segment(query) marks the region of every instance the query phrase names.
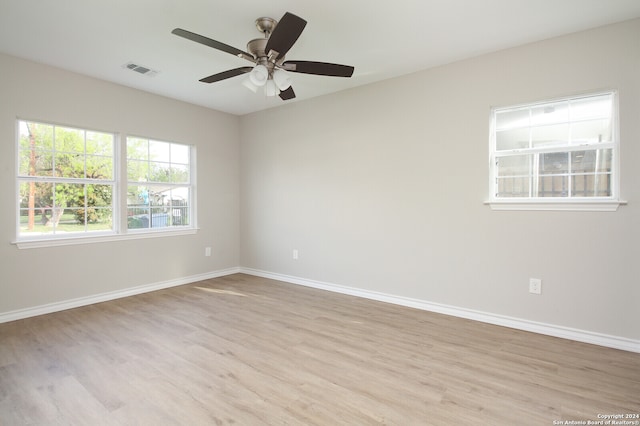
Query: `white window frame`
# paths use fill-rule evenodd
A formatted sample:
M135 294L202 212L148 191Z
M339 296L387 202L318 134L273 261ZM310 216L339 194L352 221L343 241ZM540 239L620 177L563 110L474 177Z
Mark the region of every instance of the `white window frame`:
M619 206L627 203L620 199L620 177L618 99L617 90L605 91L576 95L505 107L493 107L490 114L489 185L490 197L485 203L495 210L544 210L567 211L616 211ZM497 157L518 154L537 154L590 150L596 150L604 147L612 149L611 195L606 197L497 197ZM551 147L527 148L497 151L496 113L519 109L540 107L549 104L599 96L612 95L612 142L601 145L560 145ZM538 169L534 167L532 180L537 180L538 174Z
M92 129L82 126L56 123L40 120L27 119L18 117L16 121L15 146L15 198L14 212L16 216L15 225L15 239L11 242L20 249L31 249L45 247L100 243L124 240L166 237L196 234L198 230L197 221L196 146L177 142L173 143L189 146L190 156L189 172L190 178L190 198L188 206L190 214L189 225L185 226L128 230L127 225L127 162L126 147L127 135L113 131ZM103 181L113 185L112 207L113 211L112 216L113 225L111 231L98 231L51 235L47 234L21 236L19 232L20 222L20 204L19 193L20 183L31 179L20 175L19 165L20 161L19 155L20 133L19 128L20 122L28 122L113 134L114 138L114 173L113 180ZM80 179L73 179L57 178L61 182L71 181L80 183ZM158 140L158 139L143 137L147 139Z

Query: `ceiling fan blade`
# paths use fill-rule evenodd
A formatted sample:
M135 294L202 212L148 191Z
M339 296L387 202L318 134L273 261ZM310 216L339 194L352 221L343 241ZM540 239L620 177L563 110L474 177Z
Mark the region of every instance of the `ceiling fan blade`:
M309 61L285 61L282 66L282 68L288 71L293 72L318 75L326 76L345 77L351 77L354 71L354 67L345 65L329 63Z
M295 93L292 87L291 86L285 90L280 92L279 97L283 100L288 100L292 99L296 97Z
M249 53L225 44L217 41L195 33L179 28L175 28L171 33L187 39L213 48L227 53L253 61L254 57Z
M240 68L232 69L203 78L198 81L206 83L211 83L223 80L237 76L243 74L250 72L254 67L242 67Z
M297 40L305 27L307 23L305 20L293 14L286 12L276 26L269 38L265 47L265 53L268 55L271 50L278 52L276 60L284 57Z

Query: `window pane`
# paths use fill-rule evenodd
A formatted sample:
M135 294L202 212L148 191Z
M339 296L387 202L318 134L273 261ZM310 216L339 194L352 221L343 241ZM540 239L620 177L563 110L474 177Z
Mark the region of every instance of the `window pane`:
M611 175L607 174L587 174L585 175L578 175L573 177L573 186L572 190L573 196L580 197L606 197L611 195Z
M18 174L21 176L36 176L37 160L37 156L36 151L25 150L21 150L18 155L19 155L19 162L18 169L19 167Z
M531 108L531 125L536 126L568 122L568 102L562 101L564 102L550 103L536 106Z
M29 151L20 151L19 156L19 174L22 176L51 176L53 172L53 154L49 151L41 151L37 150L33 152Z
M606 95L594 96L572 100L570 103L571 121L578 121L587 119L610 118L612 109L612 94L604 94Z
M22 182L19 187L20 203L20 220L19 235L26 235L49 234L63 232L77 231L76 221L71 210L66 211L67 204L77 204L77 199L74 195L78 190L78 185L60 184L55 184L43 182Z
M59 183L55 185L56 191L56 205L67 207L84 207L85 203L85 196L84 192L85 188L85 184L61 184Z
M531 183L532 155L517 155L515 156L498 157L497 162L497 179L496 181L497 187L496 197L529 197Z
M529 128L520 128L518 129L506 130L500 131L496 133L496 150L500 151L504 150L523 149L529 147L530 132Z
M532 139L532 146L538 148L538 147L555 146L565 146L568 144L569 136L569 126L567 122L562 124L552 125L547 125L538 127L534 127L531 129Z
M571 153L571 168L574 173L610 173L612 170L612 150L609 149L599 150L577 151Z
M98 231L113 230L113 210L109 208L88 207L86 215L87 220L86 225L88 231Z
M20 121L19 125L20 141L20 149L53 150L53 126L44 124Z
M148 160L148 150L149 152L148 140L139 138L127 137L127 158L131 159L144 160Z
M127 162L127 175L129 181L138 182L143 182L148 181L149 173L149 163L145 161L129 160Z
M539 171L540 174L564 174L568 173L569 169L568 168L569 154L565 152L561 153L550 153L540 154L540 158Z
M573 173L595 173L596 155L596 151L590 151L576 151L571 153L571 169Z
M176 183L189 183L189 167L186 165L173 165L171 168L171 182Z
M149 228L149 206L150 204L148 187L142 186L129 186L127 196L127 224L128 229L132 229Z
M35 176L53 176L54 172L54 167L53 163L54 157L53 153L49 151L36 151L36 167Z
M185 226L189 225L189 218L190 214L188 206L187 207L185 202L185 206L177 205L173 205L171 211L171 222L173 226Z
M190 210L189 205L190 189L188 186L180 187L176 187L156 185L150 186L129 186L128 193L128 229L164 228L174 226L189 226Z
M171 224L174 226L185 226L189 225L190 212L189 208L190 190L188 186L183 187L173 188L170 192L171 220Z
M574 196L587 197L603 197L610 196L612 191L611 184L612 156L612 149L600 150L579 151L571 153L572 166L572 170L574 174L572 188Z
M568 176L564 176L540 176L538 180L538 190L536 196L541 197L569 197Z
M41 234L52 234L54 230L53 224L48 221L51 216L51 209L43 208L39 209L21 209L20 214L20 219L19 236L25 236Z
M497 176L531 176L531 161L532 157L529 155L516 155L514 156L498 157L497 162Z
M528 107L523 109L509 110L504 111L496 112L496 130L504 130L517 128L528 127L529 125L529 120L530 112Z
M86 156L86 164L87 172L86 177L92 179L100 179L113 180L113 157L91 156Z
M165 142L149 141L149 150L150 160L156 161L169 162L170 160L170 144Z
M613 149L606 149L604 150L599 150L595 152L597 152L596 163L596 172L604 172L611 173L613 170Z
M128 206L136 206L141 207L148 208L150 203L149 196L149 192L146 186L128 186L127 202Z
M86 150L87 154L97 155L101 155L111 157L113 156L114 136L113 134L104 133L88 131L86 133Z
M169 226L170 222L169 215L166 208L162 207L162 208L151 208L150 227L153 228L160 228Z
M18 197L19 201L19 205L21 209L29 207L29 200L34 197L30 197L30 193L33 191L29 188L34 188L35 182L22 182L19 186L19 192Z
M190 151L189 146L185 145L177 144L171 144L171 162L175 164L175 163L184 164L189 164Z
M84 167L85 167L83 155L61 152L56 152L54 156L54 176L58 177L73 178L85 178Z
M507 177L503 178L497 178L497 187L498 189L496 195L498 197L505 197L509 198L518 197L529 197L530 179L529 177Z
M170 187L166 186L153 185L148 187L149 203L151 207L164 206L168 205L168 201L170 198L170 194L171 190Z
M55 142L54 146L56 151L84 153L85 149L84 144L84 131L77 129L61 127L55 127Z
M612 174L598 174L594 177L595 179L593 196L602 197L607 197L612 195L612 184L611 186L612 178Z
M150 162L150 175L149 182L171 182L171 167L170 163Z
M55 231L57 234L70 233L85 232L89 229L85 224L85 209L68 208L66 209L60 209L62 214L60 216L57 223L55 225Z
M113 212L112 208L113 194L114 189L112 185L107 185L91 184L86 186L86 201L87 219L89 224L99 224L108 225L109 228L112 228L112 218ZM106 229L105 227L95 228L98 229Z
M49 183L35 182L22 182L19 186L20 219L19 234L39 232L45 232L43 228L47 223L50 216L50 211L53 201L53 185ZM49 228L47 232L52 231Z
M29 182L21 185L22 187L26 186L30 189L26 194L30 199L32 197L35 208L44 208L53 206L54 195L54 186L52 183L38 182Z
M127 224L127 229L142 229L149 228L149 215L148 210L144 211L128 209Z
M27 202L30 198L36 209L39 208L51 207L53 204L54 185L52 183L38 182L26 182L21 184L21 199Z
M609 119L599 119L597 120L591 120L572 123L571 128L571 140L572 144L591 144L603 142L612 142L612 134L611 123Z

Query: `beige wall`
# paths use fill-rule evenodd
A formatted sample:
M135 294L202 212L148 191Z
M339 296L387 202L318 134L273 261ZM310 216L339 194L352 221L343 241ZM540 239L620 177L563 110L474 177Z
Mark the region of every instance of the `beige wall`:
M174 280L239 266L239 205L238 164L239 119L233 116L11 57L0 55L0 191L5 202L0 214L0 313L8 312L151 284ZM144 136L197 145L198 216L200 228L196 235L59 247L20 250L9 242L15 240L15 207L13 202L15 191L15 151L16 117ZM204 257L205 246L212 246L212 257Z
M454 306L467 309L631 339L640 339L640 322L637 317L640 294L640 166L640 19L495 53L360 88L243 117L241 124L241 265L256 270ZM618 89L620 98L622 197L630 202L615 212L497 212L482 204L488 197L488 141L490 108L604 89ZM529 276L543 279L543 294L539 296L527 293ZM299 260L292 260L292 249L299 250Z

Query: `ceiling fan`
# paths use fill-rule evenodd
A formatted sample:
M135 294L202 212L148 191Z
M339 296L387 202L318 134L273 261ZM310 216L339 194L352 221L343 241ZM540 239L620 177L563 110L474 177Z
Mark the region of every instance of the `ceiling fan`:
M258 30L264 34L264 38L253 39L247 43L247 52L195 33L179 28L175 28L172 33L179 36L250 61L256 65L237 68L214 74L198 80L205 83L212 83L245 74L250 74L243 84L255 92L264 85L267 96L279 95L282 100L287 100L295 98L295 93L291 85L291 81L287 72L339 77L351 77L355 68L351 66L323 62L291 60L286 62L284 57L297 40L307 24L305 20L287 11L279 22L271 18L265 17L258 18L255 23Z

